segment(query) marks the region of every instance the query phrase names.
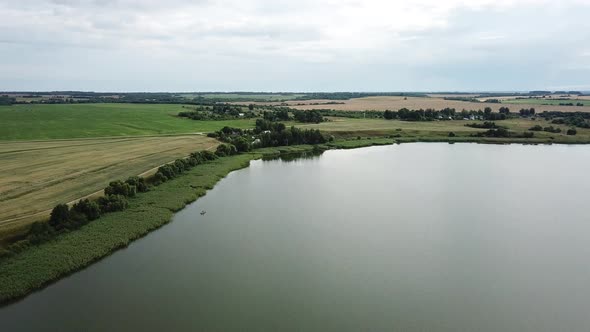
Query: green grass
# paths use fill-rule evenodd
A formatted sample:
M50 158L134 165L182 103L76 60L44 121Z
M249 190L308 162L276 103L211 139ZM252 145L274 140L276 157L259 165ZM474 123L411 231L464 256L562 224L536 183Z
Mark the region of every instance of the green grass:
M531 99L525 98L527 99L510 99L502 100L502 103L507 104L526 104L549 105L554 105L559 106L560 103L573 103L575 107L576 103L581 103L585 106L590 106L590 100L578 99L557 100L555 99L531 98Z
M125 136L158 135L203 132L210 132L218 130L225 126L248 128L254 126L254 120L198 121L176 117L179 112L183 110L182 105L152 104L108 104L73 104L0 106L0 140L35 140Z
M130 208L121 212L111 213L75 231L61 235L52 241L28 248L13 256L0 260L0 304L19 298L60 278L83 268L107 255L169 222L175 212L180 210L187 204L202 196L222 178L232 171L247 166L250 160L260 157L260 154L244 154L220 159L209 163L200 165L180 176L130 200Z

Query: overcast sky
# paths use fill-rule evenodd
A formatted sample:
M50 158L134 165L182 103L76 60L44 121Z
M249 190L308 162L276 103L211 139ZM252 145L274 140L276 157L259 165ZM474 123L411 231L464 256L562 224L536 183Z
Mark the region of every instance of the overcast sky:
M171 91L459 91L557 89L590 90L590 0L419 0L409 1L381 0L301 0L295 1L273 0L97 0L93 1L55 0L0 0L0 90Z

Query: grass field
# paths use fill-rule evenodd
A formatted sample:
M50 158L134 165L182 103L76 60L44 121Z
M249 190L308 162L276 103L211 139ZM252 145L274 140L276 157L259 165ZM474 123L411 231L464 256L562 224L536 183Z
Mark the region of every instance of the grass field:
M147 137L58 140L40 141L0 142L0 173L5 175L0 178L0 230L24 225L39 219L47 218L50 209L58 203L69 202L102 189L111 181L139 174L195 151L211 148L219 144L216 140L200 135L185 135L183 136Z
M454 108L459 111L463 109L470 110L482 110L486 107L490 107L493 111L498 111L500 107L508 106L512 112L517 112L521 108L527 108L534 107L538 112L547 111L562 111L566 112L583 111L590 111L590 108L574 106L555 106L523 103L515 107L498 103L469 102L453 100L447 100L437 97L406 97L408 98L393 96L377 96L373 97L356 98L347 100L338 100L337 102L341 102L344 104L326 104L327 102L336 102L331 100L322 100L288 101L284 103L274 103L258 102L254 104L286 104L293 108L302 110L317 109L323 109L353 111L376 110L382 111L387 110L398 110L402 108L415 109L425 109L429 108L433 109Z
M73 104L0 106L0 140L33 140L123 136L178 134L216 131L225 126L245 128L253 126L253 120L203 121L197 121L176 117L178 113L183 110L182 105L150 104L108 104Z

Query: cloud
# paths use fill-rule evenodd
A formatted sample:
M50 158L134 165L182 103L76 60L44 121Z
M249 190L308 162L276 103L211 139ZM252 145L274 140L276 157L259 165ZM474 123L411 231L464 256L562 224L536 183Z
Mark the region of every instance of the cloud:
M108 85L116 81L117 89L130 90L150 89L157 84L133 78L151 73L155 82L163 82L156 90L272 90L278 87L289 90L377 90L528 89L532 84L536 87L579 84L567 81L573 67L587 72L590 64L586 46L590 40L590 7L587 1L505 0L418 0L412 1L360 0L305 0L299 1L275 0L203 0L199 1L177 0L111 0L107 1L39 0L0 1L0 47L3 51L0 55L0 89L32 89L53 84L55 89L113 90ZM26 73L28 79L25 83L16 73ZM44 73L63 73L49 79ZM545 77L534 70L548 72ZM236 77L245 74L249 79ZM483 72L492 77L481 77Z

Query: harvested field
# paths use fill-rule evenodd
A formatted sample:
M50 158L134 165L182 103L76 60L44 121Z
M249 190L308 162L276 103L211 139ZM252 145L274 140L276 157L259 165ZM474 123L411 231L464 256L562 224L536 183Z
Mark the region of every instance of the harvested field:
M331 133L337 137L355 137L359 136L366 137L385 136L394 135L402 137L437 138L446 138L449 132L453 132L458 136L468 136L477 132L485 131L485 129L481 129L466 127L465 124L477 122L482 124L482 121L466 121L462 120L446 121L429 121L417 122L393 120L375 119L366 119L336 118L330 118L330 121L317 124L293 124L302 128L310 128L319 129L325 132ZM535 138L544 139L554 138L553 142L568 143L586 143L590 142L590 129L577 128L577 135L573 136L566 136L567 126L552 124L548 121L541 119L535 120L520 118L498 121L494 122L499 126L503 126L516 133L528 132L531 127L538 125L545 127L551 125L562 130L562 133L534 132Z
M544 105L523 103L518 105L514 105L497 103L484 103L468 102L452 100L446 100L442 98L412 97L377 96L373 97L357 98L339 101L329 100L289 101L283 103L295 109L305 110L314 109L328 109L350 111L377 110L381 111L388 110L397 110L402 108L415 109L425 109L430 108L435 109L450 108L454 108L459 111L463 109L470 110L482 110L486 107L490 107L495 111L504 106L509 107L511 111L515 112L522 108L535 108L538 112L547 111L562 111L566 112L585 111L590 111L590 107L549 105ZM270 104L279 105L282 103L265 103L261 102L256 104L268 105ZM340 102L344 104L336 104L333 102ZM333 104L326 104L331 101Z
M0 172L6 175L0 178L0 229L17 225L25 225L31 222L48 216L49 209L61 202L69 202L98 191L105 187L110 181L140 174L177 158L184 157L192 152L214 147L219 143L215 140L201 135L183 135L181 136L109 138L65 140L11 142L0 142Z

